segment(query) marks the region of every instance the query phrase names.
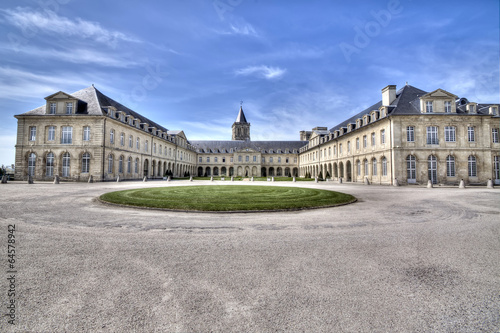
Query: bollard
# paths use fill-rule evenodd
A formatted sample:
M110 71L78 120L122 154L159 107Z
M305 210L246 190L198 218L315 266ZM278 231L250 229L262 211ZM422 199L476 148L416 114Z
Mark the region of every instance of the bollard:
M490 179L488 179L487 184L487 188L493 189L494 187L493 181Z
M93 177L94 176L90 175L88 181L88 183L93 183Z
M293 182L296 182L296 177L293 177Z
M459 188L463 189L464 187L465 189L465 184L463 179L462 178L459 184Z
M59 184L60 182L60 178L57 174L56 176L55 174L53 184Z
M28 184L34 184L33 177L30 175L28 175Z
M366 176L364 179L364 184L366 185L370 185L370 182L368 178Z
M147 176L144 176L143 181L143 182L147 182Z
M167 182L171 181L171 176L168 176L167 178Z
M433 188L433 184L431 180L428 180L427 187L428 188Z
M193 181L193 177L191 175L189 180L190 180L191 183Z
M234 177L232 175L231 177L231 181L234 181Z
M120 182L120 176L117 176L116 182Z
M393 186L397 186L396 187L401 185L399 183L396 177L394 180Z

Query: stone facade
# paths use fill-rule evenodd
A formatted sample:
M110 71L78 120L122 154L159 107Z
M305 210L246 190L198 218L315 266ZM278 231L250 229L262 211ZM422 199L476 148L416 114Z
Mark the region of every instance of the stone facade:
M18 121L16 152L16 179L27 179L30 174L36 180L53 180L56 174L63 180L88 181L91 176L94 181L161 178L168 174L178 178L186 175L203 176L241 176L246 177L307 176L371 184L426 184L429 179L436 184L457 184L463 179L466 184L485 184L490 179L500 184L499 104L478 104L439 89L429 93L407 85L398 91L391 85L383 88L381 101L332 128L316 127L309 131L301 131L299 141L250 141L250 126L241 107L232 128L232 141L204 141L188 140L182 131L171 131L131 110L101 93L92 86L72 94L59 92L47 97L45 105L16 117Z

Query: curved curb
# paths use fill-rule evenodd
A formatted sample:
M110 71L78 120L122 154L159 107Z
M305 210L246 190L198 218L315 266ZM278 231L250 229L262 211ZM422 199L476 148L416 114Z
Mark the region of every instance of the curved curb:
M110 206L134 209L151 210L171 212L190 213L224 214L230 214L253 213L268 213L285 212L302 211L309 210L330 208L352 204L358 201L358 200L355 196L353 200L347 202L330 205L322 206L309 207L297 208L284 209L270 210L246 210L224 211L214 211L192 210L171 209L165 208L161 208L141 206L127 205L114 203L102 200L99 196L94 199L99 203L106 206Z

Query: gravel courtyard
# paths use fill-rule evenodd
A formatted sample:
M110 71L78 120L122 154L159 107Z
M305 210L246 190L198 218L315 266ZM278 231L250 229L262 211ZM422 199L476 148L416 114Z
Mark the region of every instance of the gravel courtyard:
M353 204L334 208L289 212L233 214L171 212L114 207L101 204L94 198L109 191L142 187L207 185L223 183L204 181L152 181L148 182L32 184L13 182L0 185L0 240L2 251L0 288L2 316L0 326L1 332L498 332L500 328L500 190L482 187L452 188L397 187L328 183L264 183L270 186L293 186L329 189L354 195L360 200ZM7 259L8 225L15 224L16 276L15 283L16 325L10 325L6 318L9 286Z

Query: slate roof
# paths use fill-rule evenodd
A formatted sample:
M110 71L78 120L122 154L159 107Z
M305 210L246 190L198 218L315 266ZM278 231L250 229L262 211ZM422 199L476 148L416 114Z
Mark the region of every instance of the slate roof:
M235 122L240 123L247 123L247 121L243 111L242 106L240 106L240 109L237 117Z
M396 92L396 98L389 107L388 115L418 115L422 114L420 108L420 97L421 97L429 92L424 91L410 85L406 85ZM333 132L343 127L347 127L349 123L356 123L357 118L361 118L365 115L370 114L371 111L379 109L382 104L382 100L335 126L330 129L329 132ZM456 108L457 114L464 114L468 113L466 110L466 104L469 102L464 98L456 99ZM485 115L489 114L489 106L497 104L477 104L477 115ZM463 104L459 103L464 100Z
M105 115L103 108L110 106L116 107L117 111L122 111L131 116L140 119L142 123L148 123L149 125L166 132L168 131L168 129L130 109L118 102L110 98L102 93L93 86L91 86L70 94L72 96L79 100L79 109L82 102L87 104L85 115L97 115L101 116ZM42 115L46 114L46 105L44 105L22 114L22 116L37 115ZM78 114L82 114L80 108Z
M238 151L248 148L264 153L270 153L271 149L275 154L280 148L283 154L288 149L291 154L295 148L297 151L302 147L307 144L307 141L249 141L239 140L217 141L203 140L205 141L190 140L189 143L202 153L229 153L231 149Z

